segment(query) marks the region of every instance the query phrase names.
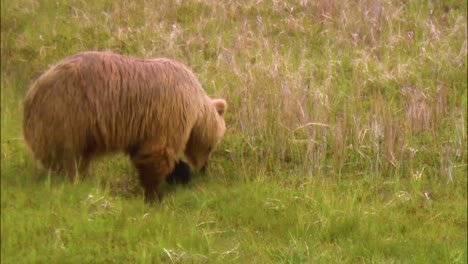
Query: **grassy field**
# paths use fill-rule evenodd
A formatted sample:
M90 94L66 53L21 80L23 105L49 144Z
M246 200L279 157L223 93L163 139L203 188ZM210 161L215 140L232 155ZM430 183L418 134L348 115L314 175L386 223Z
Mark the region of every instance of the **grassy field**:
M110 1L1 0L1 263L467 263L467 1L382 1L376 0L334 1L213 1ZM195 176L188 186L164 186L165 200L155 205L145 204L135 171L124 156L118 155L94 163L89 178L75 184L57 175L34 176L34 163L27 152L21 135L22 101L31 82L58 60L81 50L109 50L141 57L171 57L190 65L210 96L227 98L228 104L226 137L213 155L208 174Z

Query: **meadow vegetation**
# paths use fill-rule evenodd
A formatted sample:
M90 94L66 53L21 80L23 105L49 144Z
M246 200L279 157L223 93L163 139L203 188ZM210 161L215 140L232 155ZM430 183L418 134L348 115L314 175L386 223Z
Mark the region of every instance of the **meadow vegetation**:
M467 1L442 0L426 1L334 0L266 1L217 1L211 0L163 1L1 0L1 263L100 263L104 262L173 263L368 263L467 263ZM208 174L197 175L188 186L165 187L165 199L158 205L145 204L134 170L124 156L118 155L93 163L91 177L73 184L58 175L36 176L34 165L21 137L22 101L31 82L60 59L82 50L108 50L140 57L169 57L182 61L194 71L210 96L227 98L228 105L226 137L213 155Z

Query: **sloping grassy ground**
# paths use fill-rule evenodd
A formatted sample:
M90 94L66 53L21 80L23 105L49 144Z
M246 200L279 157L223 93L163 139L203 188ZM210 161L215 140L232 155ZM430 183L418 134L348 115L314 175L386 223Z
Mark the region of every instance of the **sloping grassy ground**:
M347 263L373 262L394 263L467 263L467 7L465 1L157 1L64 1L1 1L1 263L8 263L134 263ZM198 175L188 186L166 187L163 203L152 206L144 204L134 170L123 156L110 157L95 163L90 177L80 183L71 183L57 175L35 176L33 164L21 138L22 100L31 82L53 64L67 55L89 49L108 50L143 57L165 56L181 60L192 68L210 95L228 99L227 136L214 154L208 175Z

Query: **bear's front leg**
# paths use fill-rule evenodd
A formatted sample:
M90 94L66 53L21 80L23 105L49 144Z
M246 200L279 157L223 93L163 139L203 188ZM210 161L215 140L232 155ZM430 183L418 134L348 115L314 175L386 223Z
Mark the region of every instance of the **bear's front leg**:
M164 149L148 143L149 144L142 145L131 157L132 162L138 171L139 175L140 181L144 189L145 199L146 202L154 202L156 199L161 200L162 196L159 190L159 186L174 168L176 160L176 156L171 149Z

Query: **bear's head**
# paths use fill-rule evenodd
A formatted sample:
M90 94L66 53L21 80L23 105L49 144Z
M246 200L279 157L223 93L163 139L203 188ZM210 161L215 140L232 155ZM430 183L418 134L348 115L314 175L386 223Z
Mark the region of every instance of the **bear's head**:
M202 120L194 127L192 131L184 153L191 165L197 170L205 170L210 156L215 147L219 144L224 135L226 129L224 117L227 107L226 101L222 99L210 99L211 102L204 111Z

